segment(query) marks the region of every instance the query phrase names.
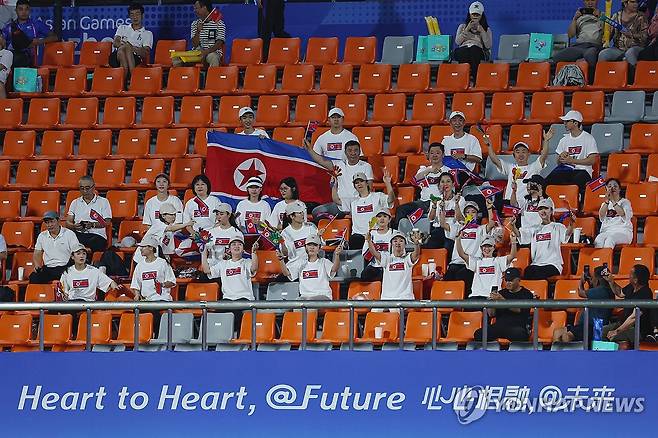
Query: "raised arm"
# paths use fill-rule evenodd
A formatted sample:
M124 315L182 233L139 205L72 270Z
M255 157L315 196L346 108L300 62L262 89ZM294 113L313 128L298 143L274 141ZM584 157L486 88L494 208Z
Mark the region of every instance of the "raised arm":
M462 232L458 233L455 240L456 244L455 246L458 252L458 254L465 262L468 267L469 261L469 257L464 250L461 241L461 233Z
M510 252L507 256L506 260L508 265L512 263L517 254L518 249L517 246L517 236L515 235L510 235L510 243L511 247Z
M331 276L335 276L340 266L340 254L342 253L343 249L344 242L343 242L339 245L338 245L334 251L333 258L333 264L331 268Z
M251 274L254 275L257 273L258 267L258 256L257 252L259 248L258 242L254 242L252 246L251 259L251 267L250 265Z
M418 260L420 255L421 247L421 243L422 237L420 233L421 232L416 231L411 233L411 238L413 245L414 243L414 248L410 256L411 258L412 263L416 263Z
M282 274L290 279L291 278L291 274L284 260L284 256L281 252L277 250L277 257L279 261Z
M554 135L554 130L552 126L548 131L544 131L543 133L541 154L539 158L541 166L544 167L548 156L549 148L549 143L551 139L552 139Z
M310 142L305 138L303 141L305 148L315 162L322 166L328 170L332 171L334 168L333 162L330 160L325 158L314 151L312 146Z
M396 197L394 189L392 185L392 180L391 175L387 168L384 167L383 172L383 181L386 187L387 197L387 202L390 207L394 204Z
M368 245L369 250L375 259L378 263L381 261L381 254L376 248L373 242L372 241L371 233L367 232L365 238L366 236L366 241Z
M491 232L491 231L494 227L496 223L493 210L494 209L494 205L492 200L486 197L485 201L487 209L488 221L486 228L487 234Z
M484 134L483 137L485 143L487 147L488 153L489 158L491 161L498 169L501 173L503 171L502 164L501 160L500 159L497 155L492 145L488 135Z

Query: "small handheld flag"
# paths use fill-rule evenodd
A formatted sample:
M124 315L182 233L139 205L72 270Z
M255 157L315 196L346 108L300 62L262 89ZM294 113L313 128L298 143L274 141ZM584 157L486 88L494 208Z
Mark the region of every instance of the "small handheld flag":
M374 217L372 217L369 222L369 228L370 230L374 229L377 224L378 220L376 216Z
M514 217L518 216L521 212L521 208L515 207L511 205L504 205L503 208L503 215L506 217Z
M492 186L488 184L485 184L478 188L483 197L488 198L486 199L494 197L494 196L502 191L499 188Z
M213 9L203 21L205 23L209 21L216 22L220 21L222 19L222 15L220 11L216 8L213 8Z
M422 208L418 208L418 209L414 211L410 214L407 216L411 223L414 225L421 219L423 214L423 210Z
M316 131L320 124L320 122L316 121L312 121L308 120L307 126L305 134L305 138L310 142L312 138L313 133Z
M587 183L587 187L593 192L597 191L598 190L606 185L606 182L604 178L600 176L600 177L597 178Z

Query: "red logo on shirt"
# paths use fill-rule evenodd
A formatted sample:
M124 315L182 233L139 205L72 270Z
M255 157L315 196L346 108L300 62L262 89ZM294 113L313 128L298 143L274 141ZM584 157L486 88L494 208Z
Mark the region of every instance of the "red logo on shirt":
M543 241L547 241L551 240L551 233L549 232L550 233L537 234L536 237L536 241L538 242Z
M160 213L157 209L154 213L155 218L158 219L160 218Z
M165 236L165 237L162 238L162 243L165 247L166 246L170 243L170 238Z
M515 176L516 179L524 179L527 175L527 171L523 171L518 177ZM520 169L515 167L515 168L512 169L512 175L516 175L518 171L517 169Z
M247 211L245 216L246 220L254 223L259 222L261 217L261 212Z
M613 218L618 216L618 214L616 210L609 209L606 216L609 218Z
M526 211L531 212L537 212L538 210L537 206L535 205L529 205L526 207Z
M451 217L449 218L454 218L455 216L455 211L454 209L452 210L446 210L445 213L446 218Z
M438 184L440 180L440 178L427 176L426 178L427 182L431 185L436 184Z
M568 146L568 151L569 155L578 155L580 154L582 150L582 146L570 146L569 148Z
M209 217L209 216L208 212L198 210L194 210L193 215L195 217Z
M318 278L318 270L311 270L309 271L303 271L302 276L303 279L307 279Z
M389 271L404 271L405 267L405 266L404 262L395 262L397 263L393 263L389 264Z
M373 212L373 206L372 204L368 204L368 205L357 206L357 213L364 213Z
M240 275L241 273L241 267L238 267L234 268L227 268L225 273L227 277L231 276Z
M462 234L462 239L475 239L477 235L478 234L474 231L463 231Z
M155 280L157 277L157 271L150 271L148 272L143 272L142 275L142 280Z
M381 252L384 251L388 252L389 250L389 243L385 243L375 243L374 245L377 251Z
M89 280L87 279L83 279L81 280L73 280L72 283L72 287L75 288L85 288L89 287Z
M338 142L339 143L327 143L327 150L330 151L338 151L342 150L343 146L342 143Z
M451 156L453 156L457 154L465 154L465 149L463 148L456 148L451 150Z
M306 239L304 237L303 239L295 240L294 243L295 248L298 249L304 247Z
M230 239L228 238L216 238L215 241L215 245L227 245L230 243Z
M480 275L481 274L495 274L495 267L493 266L481 266L478 271Z

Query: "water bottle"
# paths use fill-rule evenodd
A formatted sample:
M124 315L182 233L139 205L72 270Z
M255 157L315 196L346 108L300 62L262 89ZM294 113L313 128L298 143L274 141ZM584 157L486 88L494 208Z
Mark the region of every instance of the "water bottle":
M599 318L594 318L592 322L593 324L593 340L596 341L601 341L602 339L603 319Z

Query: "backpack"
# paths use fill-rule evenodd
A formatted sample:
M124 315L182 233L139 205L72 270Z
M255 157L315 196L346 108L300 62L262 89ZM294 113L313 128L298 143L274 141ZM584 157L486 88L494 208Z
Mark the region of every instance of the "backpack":
M585 85L585 79L583 73L579 67L575 64L567 64L557 73L554 79L553 84L555 86L581 86Z
M18 92L33 93L42 91L42 79L36 68L16 67L14 70L13 85L14 91Z

